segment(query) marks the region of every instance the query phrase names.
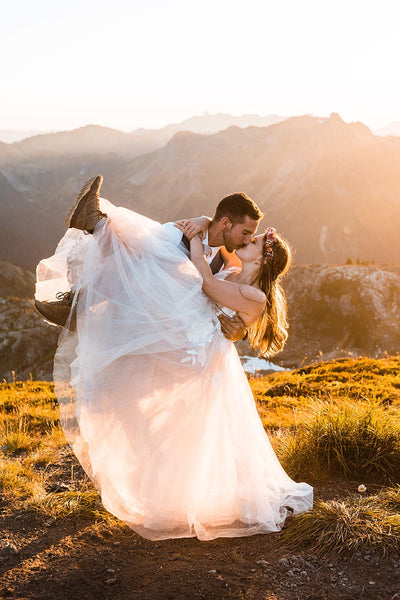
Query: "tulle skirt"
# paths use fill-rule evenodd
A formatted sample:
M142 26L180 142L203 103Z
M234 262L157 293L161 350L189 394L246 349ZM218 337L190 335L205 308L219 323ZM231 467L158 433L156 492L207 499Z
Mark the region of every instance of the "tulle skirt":
M201 540L257 534L281 530L290 509L296 515L313 507L313 488L306 483L296 483L285 473L276 456L260 420L250 388L235 347L221 332L214 303L201 291L201 276L170 235L168 228L135 212L115 206L102 197L100 206L109 216L98 223L92 236L74 229L68 229L52 257L42 260L37 267L36 299L53 301L58 291L76 290L77 326L75 333L62 330L54 362L54 379L63 430L78 459L100 493L105 507L139 534L151 540L196 536Z

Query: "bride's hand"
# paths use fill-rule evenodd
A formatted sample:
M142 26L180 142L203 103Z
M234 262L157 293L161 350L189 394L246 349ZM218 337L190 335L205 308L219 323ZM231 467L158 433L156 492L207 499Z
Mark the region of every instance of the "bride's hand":
M205 238L210 224L212 219L206 216L196 217L198 218L184 219L175 221L175 226L183 232L186 237L190 240L198 234L201 234L201 239Z
M190 241L190 247L191 259L196 265L196 259L201 261L204 257L204 247L202 242L203 238L203 232L191 235L191 227L190 220L186 223L184 220L176 224L176 227L178 227Z

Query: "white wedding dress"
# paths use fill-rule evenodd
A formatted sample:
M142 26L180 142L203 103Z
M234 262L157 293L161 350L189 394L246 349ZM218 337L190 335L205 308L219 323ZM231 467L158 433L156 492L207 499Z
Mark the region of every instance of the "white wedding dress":
M295 483L283 470L272 448L257 412L251 390L234 345L221 333L215 304L201 290L202 278L192 263L170 238L161 224L124 208L117 207L102 198L99 206L110 218L100 220L92 236L75 229L68 229L52 257L42 260L37 267L36 299L55 300L55 293L72 288L81 289L77 305L77 332L61 332L54 365L54 380L63 429L74 452L99 491L104 506L142 536L152 540L196 536L201 540L257 534L281 530L290 508L296 515L313 507L313 488L306 483Z

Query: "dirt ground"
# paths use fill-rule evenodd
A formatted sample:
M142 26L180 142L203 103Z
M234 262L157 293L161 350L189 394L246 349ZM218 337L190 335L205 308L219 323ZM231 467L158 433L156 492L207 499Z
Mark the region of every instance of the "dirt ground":
M144 539L127 528L116 530L102 523L97 524L83 519L68 519L53 521L42 516L24 512L2 502L0 506L1 535L0 560L0 598L19 600L137 600L243 599L248 600L347 599L400 600L400 555L394 555L383 558L377 553L363 552L352 558L328 559L297 550L288 550L280 533L266 534L240 538L221 538L206 542L195 539L173 539L155 542ZM354 491L355 483L335 484L334 488L321 486L315 488L315 499L340 498Z

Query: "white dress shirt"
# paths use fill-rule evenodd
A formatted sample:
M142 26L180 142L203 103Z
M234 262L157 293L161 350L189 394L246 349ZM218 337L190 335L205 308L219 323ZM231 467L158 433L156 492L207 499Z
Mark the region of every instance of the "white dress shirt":
M169 239L172 241L189 257L190 253L182 241L183 233L175 226L173 222L168 222L162 225L164 230L167 234ZM204 250L207 262L210 264L215 256L218 252L222 246L210 247L208 244L208 231L205 238L203 241Z

